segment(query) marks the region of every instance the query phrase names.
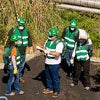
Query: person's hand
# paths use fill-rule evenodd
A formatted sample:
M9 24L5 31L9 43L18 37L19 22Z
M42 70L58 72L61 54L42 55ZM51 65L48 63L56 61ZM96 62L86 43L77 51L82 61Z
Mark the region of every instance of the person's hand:
M49 54L51 52L48 50L44 50L44 51L45 54Z
M17 74L18 72L17 66L16 68L15 66L13 73L13 74Z
M64 41L63 37L62 40L63 41Z
M29 53L32 54L33 52L33 47L30 47L29 49Z
M72 64L74 64L74 59L72 57L70 60L71 65Z

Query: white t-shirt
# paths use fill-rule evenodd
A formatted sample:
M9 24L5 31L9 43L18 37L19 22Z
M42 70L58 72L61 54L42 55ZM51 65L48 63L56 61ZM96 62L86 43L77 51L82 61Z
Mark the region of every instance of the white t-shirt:
M45 60L45 64L54 65L62 63L61 62L61 55L59 56L55 56L55 58L53 59L46 58ZM63 49L63 43L61 42L59 42L56 47L56 52L62 53Z

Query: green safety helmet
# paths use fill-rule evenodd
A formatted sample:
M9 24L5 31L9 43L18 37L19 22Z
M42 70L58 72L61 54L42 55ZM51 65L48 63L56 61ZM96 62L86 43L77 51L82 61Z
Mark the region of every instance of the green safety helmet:
M15 42L15 41L19 40L19 36L17 34L13 33L11 36L10 40L11 42Z
M70 27L73 28L77 28L78 23L77 22L75 19L71 19L70 23Z
M20 26L24 26L25 24L25 18L20 18L16 21L18 21L18 25Z
M58 29L56 28L51 28L49 31L48 35L49 37L52 36L57 36L58 34Z

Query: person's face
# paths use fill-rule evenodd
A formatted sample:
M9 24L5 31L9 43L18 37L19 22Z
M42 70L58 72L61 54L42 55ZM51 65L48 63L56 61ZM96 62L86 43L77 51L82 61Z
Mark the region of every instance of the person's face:
M23 30L24 28L24 26L23 25L19 25L18 28L19 30Z
M47 38L51 41L54 41L56 38L56 36L50 36Z
M76 28L74 27L70 27L71 32L72 31L75 31Z
M19 40L15 41L15 45L16 45L20 42L18 41Z

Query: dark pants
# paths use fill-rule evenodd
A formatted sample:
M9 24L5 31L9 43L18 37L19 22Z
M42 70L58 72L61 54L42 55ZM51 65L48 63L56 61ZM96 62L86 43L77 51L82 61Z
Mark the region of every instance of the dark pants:
M81 75L82 70L83 68L83 75L82 73L83 77L82 75L83 80L82 78L84 85L85 86L90 86L90 79L89 75L90 67L90 60L84 61L79 61L75 60L75 64L74 65L75 69L74 70L73 82L76 86L77 85Z

